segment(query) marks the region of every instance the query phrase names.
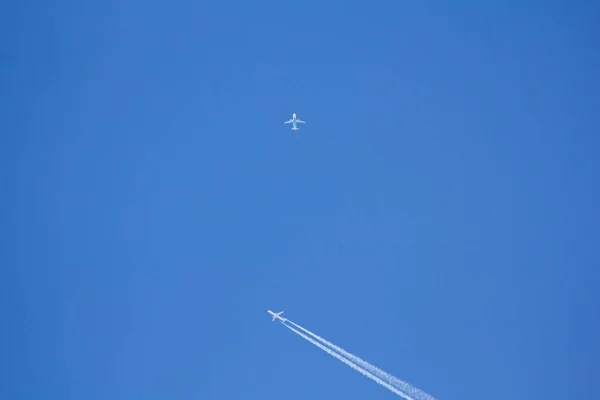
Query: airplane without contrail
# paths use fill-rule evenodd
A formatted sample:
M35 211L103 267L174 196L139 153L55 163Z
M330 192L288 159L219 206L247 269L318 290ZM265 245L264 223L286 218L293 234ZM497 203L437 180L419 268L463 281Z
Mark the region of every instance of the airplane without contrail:
M267 310L270 315L271 313L272 317L272 319L273 323L276 319L280 319L282 322L287 320L285 318L281 317L281 314L283 314L283 311L276 313L270 310Z
M297 119L296 113L293 113L292 117L293 118L283 123L285 124L292 123L293 125L292 129L290 130L299 130L298 126L297 128L297 123L301 123L303 124L306 122L299 119Z

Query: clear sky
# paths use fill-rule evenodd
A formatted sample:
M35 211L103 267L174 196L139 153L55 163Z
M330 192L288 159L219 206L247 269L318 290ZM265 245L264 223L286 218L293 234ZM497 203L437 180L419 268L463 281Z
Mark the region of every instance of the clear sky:
M116 0L89 2L8 2L0 7L2 241L0 287L0 398L9 400L316 399L391 399L395 396L269 319L266 309L283 310L291 319L440 399L529 399L600 398L597 378L600 355L600 211L600 84L599 7L591 2L402 2L232 2ZM294 111L307 123L294 133L284 123Z

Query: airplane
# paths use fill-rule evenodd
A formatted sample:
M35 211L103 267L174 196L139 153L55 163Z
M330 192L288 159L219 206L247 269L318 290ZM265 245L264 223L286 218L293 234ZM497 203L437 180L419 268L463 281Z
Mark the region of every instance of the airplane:
M299 130L298 126L297 128L297 123L301 123L304 124L305 122L298 119L297 120L296 113L293 113L292 117L293 118L283 123L285 124L292 123L293 125L292 129L290 130Z
M275 313L272 311L271 310L267 310L270 315L271 313L272 317L272 319L273 323L276 319L280 319L282 322L286 321L286 319L281 317L281 314L283 314L283 311L279 312L280 313Z

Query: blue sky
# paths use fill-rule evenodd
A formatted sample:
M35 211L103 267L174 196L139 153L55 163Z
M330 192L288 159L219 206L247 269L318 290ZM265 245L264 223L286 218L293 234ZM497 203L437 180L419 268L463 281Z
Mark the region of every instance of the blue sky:
M252 3L111 1L103 2L14 2L0 7L1 42L3 225L0 313L4 324L0 334L1 399L29 399L391 399L395 396L270 320L265 309L283 310L295 321L440 399L598 398L597 373L600 295L599 95L598 7L590 2L488 2L484 5L389 2L309 2L262 2ZM294 112L308 123L295 133L282 123Z

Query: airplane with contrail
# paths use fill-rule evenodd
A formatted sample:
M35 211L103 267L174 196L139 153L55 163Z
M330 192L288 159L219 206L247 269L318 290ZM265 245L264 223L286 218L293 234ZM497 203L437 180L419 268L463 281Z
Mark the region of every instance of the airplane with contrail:
M384 387L407 400L435 400L432 396L365 361L349 352L295 323L291 320L279 317L283 312L277 313L267 310L273 317L273 321L278 318L282 324L303 338L362 374Z
M283 314L283 311L276 313L270 310L267 310L269 314L271 314L273 323L276 319L278 319L283 322L287 320L286 318L281 317L281 314Z

